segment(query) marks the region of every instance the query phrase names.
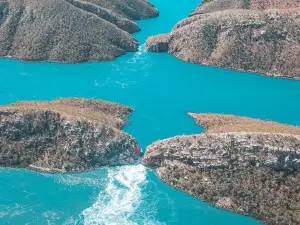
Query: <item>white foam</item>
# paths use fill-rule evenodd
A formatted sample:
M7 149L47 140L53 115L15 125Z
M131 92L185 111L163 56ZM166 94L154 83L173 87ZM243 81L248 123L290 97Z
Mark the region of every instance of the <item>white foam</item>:
M135 56L139 56L146 53L146 43L145 43L141 45L140 45L138 49L138 52L135 53Z
M139 61L145 62L147 58L147 54L145 53L147 53L146 49L146 45L145 43L141 45L140 45L137 52L135 52L132 58L127 61L127 64L134 64L134 65Z
M147 218L138 218L144 223L139 223L132 218L142 201L142 189L146 182L146 178L147 172L145 167L141 165L135 165L133 166L125 166L117 168L113 168L109 169L108 178L108 182L105 190L101 191L95 203L89 208L85 209L82 213L85 225L118 225L157 224L156 222Z
M107 179L103 176L106 176L106 171L103 169L83 174L41 174L44 176L52 179L56 182L60 184L71 186L76 186L81 185L93 187L98 187L103 186L103 182Z

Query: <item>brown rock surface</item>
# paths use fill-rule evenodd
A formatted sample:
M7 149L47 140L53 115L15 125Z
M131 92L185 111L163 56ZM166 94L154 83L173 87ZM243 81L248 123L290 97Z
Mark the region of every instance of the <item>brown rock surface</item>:
M225 10L230 9L247 9L256 10L277 9L282 9L300 7L300 2L297 0L211 0L209 1L203 1L200 5L192 14L193 15L199 13L208 13L212 12Z
M295 126L278 123L271 121L267 121L245 117L240 117L232 115L216 114L203 114L189 113L189 115L194 118L197 124L206 128L206 133L215 133L238 132L259 132L274 133L289 134L300 135L300 126Z
M179 22L168 35L164 42L159 38L152 37L147 40L147 50L152 51L167 51L179 58L189 62L202 64L237 70L254 72L272 76L284 77L294 79L300 79L300 7L300 2L295 0L285 1L224 0L216 0L203 3L186 19ZM168 46L162 49L156 46L161 45Z
M167 52L168 50L169 35L167 34L162 34L158 35L149 37L146 44L146 48L148 51L155 52Z
M98 61L111 60L127 52L138 50L138 43L129 33L141 30L133 20L142 19L157 16L159 12L146 0L37 0L0 0L0 57L10 57L30 61L48 61L69 62Z
M0 107L0 166L5 167L16 167L33 169L45 172L81 172L97 168L103 166L111 166L132 163L138 158L140 152L140 148L133 137L120 130L126 122L126 117L131 113L132 109L128 107L121 105L98 100L76 99L61 99L49 102L40 102L36 101L28 102L22 102Z
M199 124L206 126L207 130L204 134L184 136L180 136L156 142L148 147L143 159L143 163L156 169L158 176L167 183L215 206L243 214L251 216L267 224L300 224L300 132L299 127L285 125L269 121L264 121L241 117L236 117L229 115L203 114L191 114Z

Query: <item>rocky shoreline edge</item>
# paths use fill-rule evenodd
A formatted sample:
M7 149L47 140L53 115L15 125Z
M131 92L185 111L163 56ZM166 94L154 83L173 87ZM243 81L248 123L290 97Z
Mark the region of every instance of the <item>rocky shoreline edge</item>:
M112 0L97 1L85 0L32 0L28 1L10 0L0 0L0 57L17 59L23 61L44 62L74 63L108 61L129 52L133 52L138 51L138 41L130 34L141 30L135 21L158 16L159 12L153 5L146 0L130 0L126 1Z
M185 61L193 63L240 71L256 73L269 76L300 80L300 62L298 56L300 52L300 43L298 38L300 27L300 2L296 0L282 1L270 1L266 2L262 0L213 0L211 1L203 1L197 9L192 12L188 18L181 21L176 24L170 33L149 37L146 43L146 50L154 52L167 52Z
M133 110L129 107L118 104L99 100L73 98L50 101L36 101L20 102L0 107L0 167L26 168L44 172L76 173L95 169L100 167L121 165L134 163L138 159L141 149L135 139L121 130L123 125L127 123L127 117Z

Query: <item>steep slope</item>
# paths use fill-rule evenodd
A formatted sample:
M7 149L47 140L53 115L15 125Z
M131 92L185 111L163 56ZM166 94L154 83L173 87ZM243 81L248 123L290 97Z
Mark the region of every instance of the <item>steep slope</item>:
M148 18L159 15L157 11L147 0L128 0L124 1L116 0L39 0L0 0L0 57L11 57L23 60L32 61L47 61L70 62L97 61L111 60L127 52L138 50L138 43L129 33L139 31L139 27L133 20Z
M132 163L139 157L140 149L134 138L120 130L126 122L126 118L133 109L122 105L97 100L77 99L62 99L49 102L20 102L6 106L0 107L0 166L7 167L18 167L39 170L45 172L81 172L103 166L111 166Z
M234 0L217 0L205 2L186 19L176 24L172 31L168 34L151 37L147 40L146 48L150 51L159 52L169 52L179 58L189 62L202 64L237 70L254 72L274 76L285 77L293 79L300 79L300 13L300 2L295 0L285 1Z
M215 206L243 214L251 216L268 224L291 224L295 225L300 223L300 127L290 126L277 123L225 115L205 114L190 114L200 124L205 126L208 130L204 134L185 136L180 136L156 142L148 147L143 159L143 163L156 169L158 176L167 183Z

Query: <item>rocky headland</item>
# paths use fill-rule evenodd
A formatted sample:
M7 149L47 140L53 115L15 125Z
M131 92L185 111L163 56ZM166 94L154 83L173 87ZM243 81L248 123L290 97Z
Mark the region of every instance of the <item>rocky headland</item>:
M0 166L5 167L26 168L46 172L82 172L104 166L112 166L132 163L136 161L140 153L140 148L135 139L124 132L120 130L127 121L126 117L133 111L130 107L104 101L96 100L70 98L51 101L38 101L20 102L0 107Z
M155 168L159 177L167 183L215 206L250 216L267 224L295 225L300 223L300 127L281 124L273 122L229 115L207 114L190 114L196 121L200 125L207 129L205 133L196 135L179 136L156 142L148 147L143 159L143 164Z
M194 63L219 67L242 71L248 71L271 76L290 78L300 80L300 2L297 0L289 0L285 1L279 0L212 0L210 1L203 1L197 9L192 12L188 18L183 20L176 24L170 33L151 37L147 40L146 47L147 51L162 52L168 52L183 60Z
M9 57L29 61L45 61L66 62L75 63L89 61L100 61L111 60L125 53L138 50L138 42L129 34L140 30L139 26L133 21L136 20L154 17L158 15L158 11L146 0L21 0L0 0L0 57Z

